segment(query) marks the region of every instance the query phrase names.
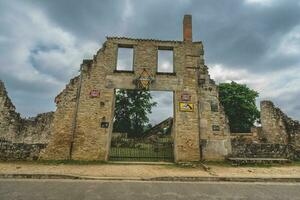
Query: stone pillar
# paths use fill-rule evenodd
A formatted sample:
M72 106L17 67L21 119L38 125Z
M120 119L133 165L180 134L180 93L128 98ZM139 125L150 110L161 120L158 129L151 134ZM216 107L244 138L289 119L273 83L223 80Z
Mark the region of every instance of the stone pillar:
M190 15L185 15L183 21L183 40L186 41L192 42L192 16Z

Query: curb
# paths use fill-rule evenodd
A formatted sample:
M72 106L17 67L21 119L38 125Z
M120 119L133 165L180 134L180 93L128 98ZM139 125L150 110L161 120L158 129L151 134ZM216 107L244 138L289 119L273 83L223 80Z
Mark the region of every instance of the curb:
M86 180L121 181L155 181L178 182L291 182L296 183L300 182L300 177L295 177L291 178L287 177L211 177L207 176L201 177L101 177L81 176L61 174L0 174L0 179L58 179L81 180Z
M295 182L300 182L300 177L291 178L287 177L155 177L147 180L158 181L171 181L190 182Z

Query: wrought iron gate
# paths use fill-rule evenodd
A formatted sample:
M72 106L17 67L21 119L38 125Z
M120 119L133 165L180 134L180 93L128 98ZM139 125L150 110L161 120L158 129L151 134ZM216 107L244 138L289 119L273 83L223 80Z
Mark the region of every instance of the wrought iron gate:
M120 137L113 137L111 143L110 153L109 160L128 161L173 161L173 140L170 135L164 136L153 135L145 138L129 138L118 136Z
M110 160L139 161L173 161L173 143L172 132L173 118L169 117L153 127L149 129L137 137L127 137L127 134L121 133L116 134L112 136L109 158Z

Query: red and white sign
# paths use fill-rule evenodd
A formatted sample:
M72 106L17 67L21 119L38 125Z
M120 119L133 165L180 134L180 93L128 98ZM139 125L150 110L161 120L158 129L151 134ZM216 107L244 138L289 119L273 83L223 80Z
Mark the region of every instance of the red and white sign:
M179 100L186 102L192 101L191 100L191 94L190 94L186 92L185 92L181 94L181 99Z
M100 96L100 92L97 90L93 90L90 92L90 96L93 97L99 97Z

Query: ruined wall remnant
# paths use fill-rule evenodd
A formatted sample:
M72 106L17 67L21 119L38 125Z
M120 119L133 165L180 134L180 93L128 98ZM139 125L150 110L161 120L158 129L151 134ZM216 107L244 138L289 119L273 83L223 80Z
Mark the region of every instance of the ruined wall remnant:
M267 141L271 143L276 143L291 144L295 146L296 148L300 148L300 125L299 121L294 120L289 117L278 108L274 106L274 104L270 101L262 101L261 104L261 121L263 134Z
M202 158L205 160L218 160L221 154L224 158L231 152L231 148L230 139L225 140L223 139L230 136L230 132L228 120L224 111L224 109L219 100L219 93L218 88L214 81L210 77L208 70L208 67L204 65L199 72L199 84L200 88L199 93L199 110L200 122L199 122L201 138L201 148Z
M71 79L69 83L66 87L55 99L57 109L56 110L54 115L52 132L52 136L47 147L43 153L41 154L41 158L44 159L57 160L61 160L70 159L70 150L72 141L73 127L77 95L80 77L78 76L72 79Z
M261 101L261 123L262 127L256 127L255 130L253 128L251 136L245 136L241 135L237 137L233 137L231 142L232 146L232 153L231 157L263 158L287 158L293 160L300 160L300 122L293 120L285 114L270 101Z
M57 109L54 115L53 128L53 136L41 159L64 159L87 160L107 160L109 155L114 109L114 89L136 89L135 81L145 69L151 74L154 81L150 86L149 90L174 91L174 116L174 153L176 161L196 161L202 159L221 160L231 151L229 130L223 109L219 102L217 87L209 76L207 68L204 64L204 54L202 42L192 42L192 25L191 16L186 16L183 23L184 35L184 41L166 41L150 39L139 39L119 37L108 37L102 48L98 51L92 60L86 60L82 63L80 76L71 81L67 88L56 98ZM127 72L117 70L118 47L133 48L133 71ZM158 53L159 49L173 50L173 63L174 73L157 73ZM183 112L179 110L179 104L183 93L188 93L191 97L190 101L194 106L193 112ZM94 97L90 96L91 91L98 91L100 96ZM101 121L109 124L108 128L100 127ZM211 103L217 104L217 110L211 110Z
M15 107L8 96L4 83L0 79L0 160L30 160L37 159L41 150L45 148L50 139L53 117L54 112L43 113L31 118L25 119L20 117L20 114L15 111Z
M54 112L48 112L46 113L39 114L35 117L34 117L27 119L22 119L21 121L19 135L15 138L14 142L16 143L35 144L48 144L51 134L52 123L54 116Z
M0 138L4 138L10 141L14 141L17 134L21 130L19 130L21 118L19 113L15 112L15 107L8 96L6 89L3 82L0 79Z

